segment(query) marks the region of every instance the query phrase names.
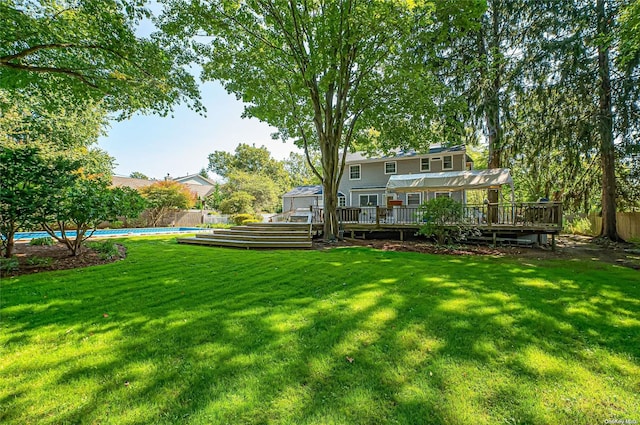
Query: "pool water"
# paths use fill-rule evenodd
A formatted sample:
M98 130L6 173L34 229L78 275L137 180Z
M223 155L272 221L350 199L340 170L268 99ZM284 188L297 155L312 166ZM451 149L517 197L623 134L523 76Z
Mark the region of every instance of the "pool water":
M174 233L191 233L205 230L207 229L192 227L159 227L155 228L133 228L111 229L98 229L93 234L94 237L124 236L133 235L148 235ZM17 232L14 237L14 240L28 240L38 238L49 237L50 235L44 231L35 231L33 232ZM66 234L73 239L76 235L76 231L67 231ZM59 231L55 233L59 235Z

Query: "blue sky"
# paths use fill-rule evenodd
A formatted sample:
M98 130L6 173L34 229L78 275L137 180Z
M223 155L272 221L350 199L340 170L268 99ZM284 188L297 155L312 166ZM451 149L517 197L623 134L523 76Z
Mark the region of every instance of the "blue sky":
M233 152L239 143L245 143L266 146L274 158L281 159L287 157L292 150L297 150L293 144L271 139L270 135L276 129L255 119L242 119L243 104L223 89L218 83L208 82L201 85L202 100L207 109L206 118L182 105L177 106L172 118L149 115L136 115L129 120L120 122L112 122L107 135L99 140L99 147L105 150L116 159L115 174L128 176L132 171L138 171L152 178L163 178L167 173L175 177L199 172L202 167L207 167L209 154L217 150ZM210 173L210 177L217 177Z
M208 164L208 155L217 150L233 152L239 143L253 144L266 147L276 159L285 159L291 151L299 151L293 144L270 139L276 129L256 119L242 119L243 104L232 95L228 94L218 82L207 82L200 85L202 101L207 110L206 118L182 105L177 105L172 117L162 117L151 115L136 115L129 120L120 122L112 122L107 135L99 140L99 147L107 152L116 159L115 174L127 176L134 171L138 171L152 178L161 178L169 174L174 177L197 173ZM156 29L150 20L143 20L135 31L144 38ZM151 1L146 6L156 15L162 10L156 1ZM191 71L199 79L199 68L195 65ZM209 173L212 178L216 178L215 174Z

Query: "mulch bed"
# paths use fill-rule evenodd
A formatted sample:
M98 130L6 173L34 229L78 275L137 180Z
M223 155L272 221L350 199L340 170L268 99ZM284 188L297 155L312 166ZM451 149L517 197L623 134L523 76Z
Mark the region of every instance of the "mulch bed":
M14 250L14 254L20 264L17 270L7 273L2 272L2 277L23 275L46 271L73 269L109 263L122 259L126 257L126 249L124 246L117 244L120 255L117 257L109 259L102 258L98 252L84 246L78 256L70 256L70 251L64 246L60 244L56 244L49 246L33 246L26 243L16 243ZM34 257L51 259L51 265L32 264Z

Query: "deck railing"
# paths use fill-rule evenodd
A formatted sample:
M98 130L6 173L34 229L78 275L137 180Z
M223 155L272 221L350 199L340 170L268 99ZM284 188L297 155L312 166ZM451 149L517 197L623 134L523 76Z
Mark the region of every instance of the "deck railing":
M541 203L518 203L463 205L461 216L446 221L447 224L480 227L546 228L553 230L559 230L562 226L562 204L553 202L543 202ZM341 207L337 209L339 223L348 224L387 225L420 225L424 223L424 217L419 206L365 207ZM322 223L324 219L324 213L323 208L311 207L313 223Z

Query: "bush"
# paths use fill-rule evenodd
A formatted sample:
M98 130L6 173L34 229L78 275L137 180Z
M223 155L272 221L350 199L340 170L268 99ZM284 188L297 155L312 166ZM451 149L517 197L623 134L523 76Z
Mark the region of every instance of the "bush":
M43 237L41 238L35 238L30 240L29 245L36 246L51 246L54 244L54 240L50 237Z
M49 267L53 263L53 259L48 257L41 257L35 256L33 257L29 257L27 260L27 264L32 266L45 267Z
M234 224L238 225L242 225L251 222L262 222L262 216L260 215L244 213L242 214L235 214L229 217L229 218Z
M565 228L566 232L571 234L588 235L593 235L591 227L591 223L588 218L582 217L584 218L576 218L566 223Z
M109 228L114 229L120 229L122 228L124 224L123 221L118 220L114 220L109 222Z
M86 245L91 249L98 252L100 258L105 259L110 259L121 256L117 245L114 241L110 240L106 240L104 241L96 242L92 242Z
M10 272L14 271L18 269L19 265L18 259L14 257L8 258L0 257L0 272L7 273L5 272Z
M463 225L463 205L459 202L449 197L437 197L426 202L421 206L418 214L424 224L420 229L419 233L426 236L435 238L436 242L440 245L466 239L471 234L478 233L477 229L467 227Z

